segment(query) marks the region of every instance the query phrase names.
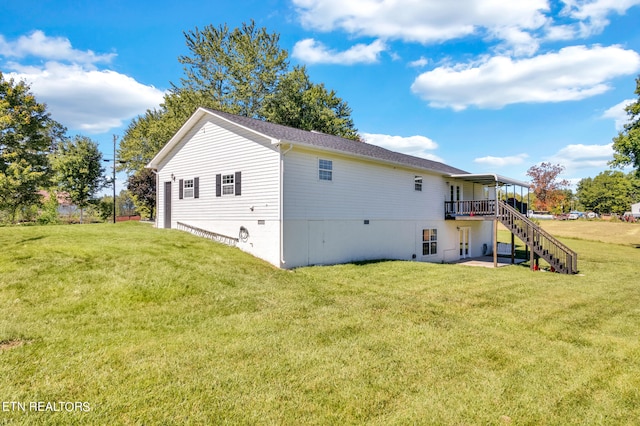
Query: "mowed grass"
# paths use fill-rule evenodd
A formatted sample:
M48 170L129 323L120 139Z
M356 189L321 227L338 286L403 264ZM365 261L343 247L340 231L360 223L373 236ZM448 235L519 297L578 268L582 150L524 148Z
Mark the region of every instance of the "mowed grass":
M560 221L552 220L540 221L541 226L546 230L556 236L560 236L577 239L597 241L609 243L630 245L636 247L640 247L640 224L617 221L592 221L580 219L582 220L574 220Z
M640 414L640 250L629 244L613 244L571 239L563 240L580 254L580 277L532 271L518 265L495 269L408 262L379 262L281 271L242 252L177 231L159 230L143 224L122 224L0 228L0 402L22 402L25 410L6 404L0 407L0 423L33 424L508 424L520 425L637 424ZM86 402L90 410L30 411L29 402Z

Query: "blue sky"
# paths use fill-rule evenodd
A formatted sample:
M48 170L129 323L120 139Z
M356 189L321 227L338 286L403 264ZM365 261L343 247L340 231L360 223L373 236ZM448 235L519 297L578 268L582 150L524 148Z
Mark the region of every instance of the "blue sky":
M236 27L251 20L280 35L280 45L289 51L291 64L305 64L313 81L332 89L352 107L355 125L365 140L397 151L438 160L473 173L492 172L527 181L526 169L547 160L566 167L563 177L575 182L608 169L606 162L612 158L611 140L625 122L624 105L634 99L635 79L640 72L640 0L453 0L273 0L222 2L182 0L96 1L26 0L0 3L0 69L6 77L26 80L39 101L47 103L53 118L65 125L71 134L85 134L99 143L107 159L112 157L112 135L121 136L132 118L158 105L171 82L178 83L184 72L177 58L188 53L183 32L208 25Z

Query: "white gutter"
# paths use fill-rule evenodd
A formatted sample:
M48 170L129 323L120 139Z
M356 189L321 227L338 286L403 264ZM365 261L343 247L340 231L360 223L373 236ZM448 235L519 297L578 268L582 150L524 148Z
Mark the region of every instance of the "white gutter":
M290 142L289 147L286 151L282 152L282 143L278 143L278 147L280 151L280 170L279 205L279 223L280 231L279 240L280 250L280 261L281 267L286 264L284 257L284 224L283 220L284 216L283 214L284 208L284 157L288 152L292 150L294 145Z

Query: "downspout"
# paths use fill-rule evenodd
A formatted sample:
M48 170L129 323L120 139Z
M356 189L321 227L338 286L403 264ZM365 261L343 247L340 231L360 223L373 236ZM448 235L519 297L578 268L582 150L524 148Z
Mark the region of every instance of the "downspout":
M286 263L284 256L284 213L283 215L284 207L284 157L287 153L293 149L293 144L289 144L289 148L283 152L282 149L282 142L278 145L280 152L280 172L279 205L279 219L280 233L279 237L280 253L280 264L282 268Z
M498 228L499 206L499 183L496 179L495 194L494 193L495 198L495 216L493 222L493 258L494 268L497 268L498 263L497 254L498 240L497 242L498 236Z
M156 190L155 215L156 217L154 221L155 221L155 227L158 228L158 222L159 202L160 180L160 178L157 169L153 168L150 170L155 174L156 182Z

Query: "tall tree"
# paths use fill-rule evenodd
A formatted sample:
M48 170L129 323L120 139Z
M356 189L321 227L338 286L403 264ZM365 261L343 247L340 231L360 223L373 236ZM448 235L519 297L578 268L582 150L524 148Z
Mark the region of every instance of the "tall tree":
M558 208L560 204L564 201L565 195L563 191L570 183L565 179L559 179L559 175L564 171L564 167L558 164L554 165L548 162L544 162L539 165L535 165L529 168L526 174L532 178L532 184L533 191L536 197L535 205L535 209L541 211L551 211Z
M61 143L52 157L52 165L55 172L55 180L60 190L66 192L69 198L80 210L80 222L83 223L83 212L101 189L105 187L106 181L102 164L102 154L98 148L97 144L87 137L77 136L72 140L68 140Z
M263 112L264 118L268 121L275 123L306 130L314 130L355 140L359 140L359 136L351 118L351 109L333 90L328 91L323 84L315 84L311 82L305 67L295 67L292 71L283 76L280 80L274 93L268 96L264 103Z
M142 207L142 209L138 208L139 211L145 210L149 212L149 218L153 220L156 202L156 175L149 169L142 169L129 177L127 183L127 187L132 196L133 196L136 207Z
M632 173L626 174L620 171L614 171L608 170L599 174L594 178L585 178L580 181L577 186L577 196L580 202L586 209L594 211L598 213L615 213L622 214L630 209L630 205L640 201L640 179Z
M65 132L65 128L52 119L46 111L46 105L37 102L28 85L22 81L17 83L12 79L6 80L0 71L0 209L8 213L10 220L14 223L18 209L40 203L39 189L47 184L50 174L48 155L54 148L57 142L62 139Z
M636 85L635 94L639 96L636 101L625 108L628 116L628 121L624 128L613 140L614 158L609 164L615 167L622 167L630 165L635 169L636 173L640 176L640 75L636 80Z
M268 33L265 28L257 28L253 19L249 24L243 23L241 28L231 29L225 24L216 28L210 25L201 30L197 27L191 31L185 32L186 43L193 56L180 56L178 61L184 65L185 78L181 79L182 88L202 102L204 98L210 100L207 106L227 112L260 119L264 98L274 91L280 77L286 72L288 65L288 52L279 47L279 35L275 33Z
M279 47L279 35L257 27L254 21L232 30L226 25L217 27L209 26L184 33L190 55L180 56L179 60L184 66L184 76L178 85L173 84L159 109L150 110L133 121L126 131L120 146L118 157L125 162L118 167L134 173L144 167L198 107L205 107L309 130L316 130L353 139L359 139L347 103L321 85L311 83L304 67L289 72L288 52Z

